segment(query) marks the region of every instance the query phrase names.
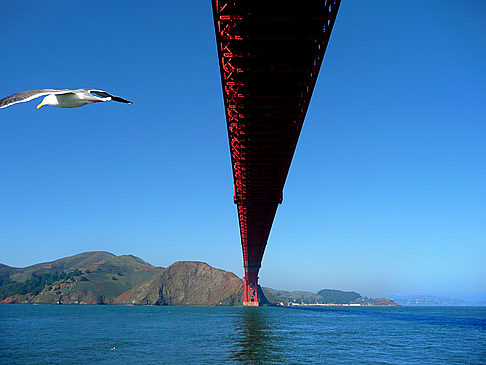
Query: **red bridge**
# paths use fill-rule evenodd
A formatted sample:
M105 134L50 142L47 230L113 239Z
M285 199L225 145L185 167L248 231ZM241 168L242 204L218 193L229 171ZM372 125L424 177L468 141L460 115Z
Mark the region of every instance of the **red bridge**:
M282 202L282 192L311 97L341 0L310 0L287 2L272 0L212 0L214 20L234 180L234 200L237 205L244 262L245 278L244 305L259 305L258 290L258 273L278 205Z

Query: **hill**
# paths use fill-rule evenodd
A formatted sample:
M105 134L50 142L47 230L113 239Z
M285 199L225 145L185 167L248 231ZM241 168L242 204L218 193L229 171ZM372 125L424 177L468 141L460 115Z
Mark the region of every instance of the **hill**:
M0 271L0 301L5 302L36 303L68 303L93 304L110 302L115 297L150 278L164 268L157 268L134 256L116 256L107 252L87 252L50 262L34 265L24 268L11 268Z
M317 293L321 298L322 303L348 304L356 302L357 299L361 298L361 295L355 292L350 291L350 292L343 291L331 289L323 289Z

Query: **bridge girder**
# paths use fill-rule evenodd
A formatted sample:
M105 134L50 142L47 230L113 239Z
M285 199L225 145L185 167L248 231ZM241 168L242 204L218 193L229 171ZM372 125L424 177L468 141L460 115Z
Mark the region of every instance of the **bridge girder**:
M258 273L278 205L282 202L283 189L311 97L341 0L308 0L301 2L284 2L273 0L212 0L214 21L233 173L234 187L234 200L237 205L245 275L244 305L258 305Z

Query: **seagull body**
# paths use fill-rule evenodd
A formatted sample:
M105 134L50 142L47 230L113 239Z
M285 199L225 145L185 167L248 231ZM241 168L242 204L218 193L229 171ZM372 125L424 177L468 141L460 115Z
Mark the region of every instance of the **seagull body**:
M70 90L68 89L61 90L51 89L46 89L23 91L12 95L0 100L0 108L4 108L11 105L22 102L26 102L39 97L45 96L42 101L37 107L38 109L46 105L67 108L79 107L88 104L99 102L110 101L110 100L125 103L132 103L132 102L117 96L112 95L102 90L85 88L85 89Z

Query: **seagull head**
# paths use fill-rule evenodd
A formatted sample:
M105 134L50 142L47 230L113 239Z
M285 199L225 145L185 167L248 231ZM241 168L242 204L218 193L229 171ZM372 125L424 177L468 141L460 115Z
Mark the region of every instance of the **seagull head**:
M55 106L58 105L58 101L56 95L52 94L50 94L43 98L42 102L38 105L37 104L37 109L39 109L44 106L47 105Z

